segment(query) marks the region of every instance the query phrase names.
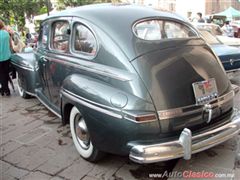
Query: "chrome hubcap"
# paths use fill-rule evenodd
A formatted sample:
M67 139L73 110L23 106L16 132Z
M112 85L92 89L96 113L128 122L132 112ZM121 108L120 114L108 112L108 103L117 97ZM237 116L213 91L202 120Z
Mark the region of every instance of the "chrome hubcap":
M75 131L78 141L82 148L87 149L89 148L90 144L90 139L88 130L86 124L84 120L84 118L79 115L78 114L75 118Z

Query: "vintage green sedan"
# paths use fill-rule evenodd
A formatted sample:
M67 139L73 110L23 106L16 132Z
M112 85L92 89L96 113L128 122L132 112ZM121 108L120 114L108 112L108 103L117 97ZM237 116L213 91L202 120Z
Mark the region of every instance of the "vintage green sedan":
M61 118L63 124L69 123L74 144L80 155L85 159L91 161L97 161L103 156L104 152L122 155L128 155L131 160L140 163L152 163L182 157L189 160L192 154L205 150L229 139L240 132L240 114L234 107L233 98L240 88L231 85L219 60L194 27L176 14L154 10L150 8L124 4L105 4L85 6L63 11L49 17L41 23L38 46L35 52L16 54L12 57L12 63L16 67L18 75L18 83L20 95L24 98L35 96L53 112Z

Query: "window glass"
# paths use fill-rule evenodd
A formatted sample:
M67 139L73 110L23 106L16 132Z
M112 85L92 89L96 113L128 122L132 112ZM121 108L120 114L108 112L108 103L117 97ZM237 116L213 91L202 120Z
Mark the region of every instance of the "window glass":
M155 20L148 20L136 24L134 28L134 31L137 37L138 37L145 40L159 40L163 39L182 38L187 38L197 36L197 34L188 27L183 24L171 21Z
M73 44L74 50L75 52L79 52L94 56L96 54L97 46L96 40L92 32L85 26L81 24L76 24L74 27L74 32L75 36L74 41L74 46Z
M150 21L146 21L139 23L135 26L135 33L139 38L147 40L158 40L162 39L162 32L161 34L162 28L162 21L156 20L152 20Z
M63 52L67 52L68 50L69 44L70 28L68 22L62 21L60 21L53 24L53 37L52 48L59 51Z
M46 24L42 26L41 38L41 42L40 46L44 48L47 48L48 38L49 29L49 25L47 24Z

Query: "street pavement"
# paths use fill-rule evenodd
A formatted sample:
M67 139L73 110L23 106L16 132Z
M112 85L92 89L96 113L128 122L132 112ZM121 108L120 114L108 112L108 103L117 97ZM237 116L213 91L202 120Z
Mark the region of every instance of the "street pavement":
M53 114L48 110L35 98L25 100L20 97L17 92L14 92L11 97L0 97L0 160L0 180L11 180L15 179L32 180L46 180L44 179L55 180L67 179L76 180L95 180L99 179L120 180L130 180L139 179L143 180L154 179L167 179L166 176L162 178L150 178L150 174L158 174L166 172L183 172L187 170L196 172L203 171L208 171L225 174L226 173L236 176L222 179L240 179L240 147L239 149L240 135L218 146L197 154L193 155L192 159L188 161L182 159L159 163L144 165L135 164L126 157L122 157L113 155L108 155L101 161L96 164L90 163L82 159L77 152L72 141L69 126L62 126L60 119ZM235 99L236 106L240 109L240 93ZM240 86L240 76L233 81ZM173 180L178 178L169 178Z

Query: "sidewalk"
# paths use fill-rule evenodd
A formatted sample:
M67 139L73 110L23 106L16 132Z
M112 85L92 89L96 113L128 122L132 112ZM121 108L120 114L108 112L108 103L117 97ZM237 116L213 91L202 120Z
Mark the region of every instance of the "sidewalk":
M120 180L149 179L149 174L154 173L160 173L169 172L173 171L196 170L194 171L209 170L221 173L235 173L236 179L240 179L240 162L237 157L239 136L226 142L216 147L201 153L195 154L190 161L181 160L175 160L167 162L145 165L139 165L129 161L128 157L124 157L109 155L97 164L90 163L82 159L76 151L72 141L69 126L62 126L59 118L58 118L49 111L35 98L25 100L19 97L18 93L13 93L10 98L4 97L0 97L0 128L1 132L0 137L0 179L5 180L21 179L38 180L43 180L48 179L52 180L71 179L93 180L100 179ZM240 94L235 100L240 109Z

